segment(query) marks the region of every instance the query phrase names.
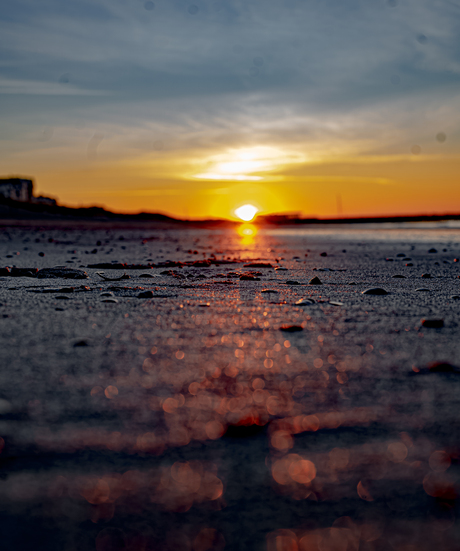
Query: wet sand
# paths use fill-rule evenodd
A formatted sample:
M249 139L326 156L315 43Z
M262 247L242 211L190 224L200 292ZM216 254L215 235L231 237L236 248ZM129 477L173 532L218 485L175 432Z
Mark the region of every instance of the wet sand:
M245 240L232 230L177 229L145 225L141 227L24 225L3 226L0 237L0 267L46 269L57 265L86 272L88 279L45 279L13 276L12 268L0 277L0 446L0 531L4 548L44 550L113 550L384 551L457 550L460 537L458 516L459 466L460 340L459 336L460 252L459 231L425 234L352 233L339 230L325 233L263 232ZM386 295L361 294L368 288L384 288ZM117 268L87 266L119 263ZM308 283L316 276L322 284Z

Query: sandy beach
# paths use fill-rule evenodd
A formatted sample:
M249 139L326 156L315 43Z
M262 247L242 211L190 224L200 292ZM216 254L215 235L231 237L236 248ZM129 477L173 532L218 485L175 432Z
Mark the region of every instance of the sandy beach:
M4 548L56 551L92 550L173 551L243 550L248 551L455 551L460 540L459 509L460 261L460 229L451 226L429 227L266 229L245 238L232 229L177 229L154 224L94 225L25 221L20 224L5 223L0 232L0 378L0 531Z

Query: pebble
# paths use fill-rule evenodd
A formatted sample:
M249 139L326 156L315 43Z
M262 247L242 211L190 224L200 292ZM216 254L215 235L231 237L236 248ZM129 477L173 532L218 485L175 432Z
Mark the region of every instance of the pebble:
M387 295L388 293L385 289L381 288L369 288L361 293L361 294L366 295Z
M259 263L255 262L253 263L249 263L244 265L244 267L259 268L271 268L273 267L272 264L268 263Z
M145 299L148 298L152 298L155 296L153 292L151 291L142 291L144 292L140 292L137 296L137 298L141 298Z
M85 340L78 340L80 341L76 341L73 345L75 347L85 347L89 346L88 342Z
M311 285L321 285L323 284L321 280L316 276L310 280L309 283Z
M404 257L407 256L403 253L399 253L395 256L400 257Z
M210 303L201 303L197 305L200 307L210 307Z
M101 293L100 297L112 297L115 295L111 292L110 291L102 293Z
M56 295L58 296L54 297L55 299L62 300L68 300L71 298L65 295Z
M304 298L295 302L295 305L300 306L307 306L315 303L315 301L313 299L309 298Z
M414 290L417 292L430 292L431 290L427 288L418 288Z
M444 327L444 320L442 319L422 319L420 324L424 327L429 328L440 328Z
M430 364L429 363L428 368L429 372L434 373L460 373L460 369L458 367L451 364L447 362L434 362Z
M39 270L36 274L37 279L49 278L54 278L77 279L88 279L88 275L85 271L66 267L58 268L46 268Z
M260 278L250 275L241 275L239 279L243 281L260 281Z
M40 252L39 251L38 256L43 257L45 256L45 253L44 252Z
M137 277L140 278L153 278L158 277L157 275L149 274L141 274Z
M101 300L101 302L108 303L118 303L118 300L115 298L105 298Z
M286 268L281 267L277 267L276 269L275 267L275 271L288 271L288 269Z
M438 252L437 249L433 248L432 248L428 250L428 253L436 253Z
M274 293L278 293L278 291L277 290L269 289L264 289L260 292L263 293L267 293L265 294Z
M420 277L428 279L433 277L430 275L432 274L427 273L425 273Z
M321 253L320 254L321 257L326 257L327 256L327 252L323 252Z
M348 285L357 285L357 283L353 281L351 282L349 282Z
M386 261L390 262L394 261L394 259L389 257L385 259Z
M284 283L287 285L300 285L300 283L298 281L294 280L288 280Z
M104 272L96 272L96 274L104 280L107 281L119 281L127 279L131 279L129 278L132 277L127 274L126 273L121 276L117 278L111 278L104 275Z
M281 331L288 332L298 332L303 330L303 328L301 326L297 325L282 325L280 328Z
M8 401L4 399L0 399L0 415L6 414L11 412L13 409L13 408L12 404Z
M392 278L406 278L406 276L397 274L398 275L393 275Z
M454 295L449 298L456 300L460 299L460 295Z
M329 301L329 304L336 306L344 306L344 303L337 301Z
M413 263L406 263L407 268L408 267L412 267L413 265Z

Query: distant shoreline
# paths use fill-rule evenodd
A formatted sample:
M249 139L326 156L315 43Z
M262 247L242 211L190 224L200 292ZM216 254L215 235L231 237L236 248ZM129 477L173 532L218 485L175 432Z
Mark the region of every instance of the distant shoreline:
M56 205L39 204L3 199L0 203L0 224L4 226L19 223L35 222L40 223L47 222L56 223L60 222L109 223L155 223L170 226L217 227L233 227L242 223L224 219L209 219L189 220L176 218L160 213L154 213L144 212L136 214L127 214L111 212L101 207L87 207L75 208ZM424 214L416 215L352 217L332 218L302 218L291 215L280 214L260 216L252 223L264 227L322 225L375 224L413 222L436 222L454 220L460 220L460 214L453 213L429 215Z

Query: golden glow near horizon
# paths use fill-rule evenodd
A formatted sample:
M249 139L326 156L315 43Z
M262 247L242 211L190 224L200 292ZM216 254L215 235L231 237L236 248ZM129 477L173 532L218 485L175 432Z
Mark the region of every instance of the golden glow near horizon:
M317 158L313 147L309 147L309 156L302 159L292 148L278 145L236 149L225 148L220 155L192 150L183 152L167 151L148 156L139 156L134 160L101 159L83 166L69 162L62 163L50 158L50 165L40 165L31 157L23 161L23 174L34 177L37 194L55 197L61 204L70 206L99 205L118 213L158 212L179 218L221 218L239 220L234 211L243 204L250 204L257 208L259 214L294 213L307 217L363 216L453 213L459 210L457 177L460 166L460 157L452 155L420 155L405 158L395 155L393 162L387 155L379 162L379 157ZM197 179L197 172L222 174L219 161L230 174L221 180ZM237 174L237 169L244 168L240 163L248 163L244 174L264 178L258 181L244 180L242 172ZM14 173L13 168L3 160L0 165L3 174ZM263 163L267 171L249 174L249 170L260 169ZM437 182L439 193L433 196L433 181ZM273 153L273 163L267 159Z
M250 204L245 204L234 210L237 217L246 222L251 222L249 221L253 220L259 209L256 207Z

